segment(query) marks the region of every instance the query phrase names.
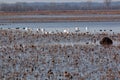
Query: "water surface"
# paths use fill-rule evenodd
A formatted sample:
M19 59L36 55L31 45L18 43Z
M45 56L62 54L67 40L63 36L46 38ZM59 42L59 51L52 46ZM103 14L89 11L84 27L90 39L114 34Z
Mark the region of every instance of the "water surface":
M26 27L34 29L39 28L43 28L47 31L62 31L66 29L66 30L71 31L75 31L75 29L77 26L80 30L82 32L86 31L86 27L87 27L87 31L94 32L99 32L101 30L106 32L110 32L111 29L113 33L114 32L119 32L120 30L120 22L43 22L39 23L1 23L5 25L0 25L0 27L5 28L16 28L18 27L22 28Z
M102 15L96 14L83 14L81 15L21 15L7 16L0 16L0 19L5 19L18 18L64 18L77 17L120 17L120 15L113 15L101 14Z

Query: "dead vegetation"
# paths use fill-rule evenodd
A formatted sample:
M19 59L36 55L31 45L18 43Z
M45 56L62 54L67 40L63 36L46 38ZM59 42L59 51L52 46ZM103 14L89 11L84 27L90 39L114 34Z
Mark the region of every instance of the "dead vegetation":
M56 11L51 11L48 10L44 11L34 11L20 12L0 12L0 16L13 15L64 15L62 14L66 15L64 14L68 15L72 15L85 14L120 14L120 10L68 10L64 11L60 10Z

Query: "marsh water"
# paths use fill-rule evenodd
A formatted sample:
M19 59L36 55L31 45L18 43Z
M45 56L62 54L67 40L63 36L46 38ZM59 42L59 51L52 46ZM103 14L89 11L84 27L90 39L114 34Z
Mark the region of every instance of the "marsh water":
M0 16L0 19L6 19L10 18L8 19L19 18L64 18L77 17L120 17L120 15L118 14L114 15L110 14L112 15L100 14L101 15L97 14L83 14L79 15L21 15L7 16Z
M62 31L66 29L66 30L71 31L75 31L75 29L77 26L80 30L82 32L86 31L86 27L87 29L87 31L94 32L99 32L100 30L103 31L110 32L111 29L113 33L114 32L120 32L120 22L42 22L38 23L1 23L0 28L19 28L17 27L21 28L25 28L25 27L34 29L38 28L42 28L45 29L45 30L50 32L55 31Z

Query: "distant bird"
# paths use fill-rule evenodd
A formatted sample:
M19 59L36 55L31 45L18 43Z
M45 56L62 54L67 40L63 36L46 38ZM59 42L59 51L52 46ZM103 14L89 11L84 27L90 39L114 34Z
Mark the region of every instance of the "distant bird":
M19 29L19 27L15 28L18 29Z
M39 29L42 31L40 32L45 32L45 29L43 28Z
M111 29L110 31L112 31Z
M26 29L24 28L23 28L24 30Z
M88 27L84 28L87 30L85 31L88 31Z
M101 29L100 31L102 31Z
M28 28L26 26L25 30L28 31Z
M77 27L75 27L75 32L79 32L81 30Z
M26 26L25 30L30 32L31 31L33 30L31 28L27 28Z
M49 34L54 34L54 31L50 31Z
M62 32L66 33L69 33L69 29L66 29Z
M37 32L41 31L39 30L41 29L37 28Z
M65 29L64 32L65 33L68 31Z
M106 31L105 29L104 31Z

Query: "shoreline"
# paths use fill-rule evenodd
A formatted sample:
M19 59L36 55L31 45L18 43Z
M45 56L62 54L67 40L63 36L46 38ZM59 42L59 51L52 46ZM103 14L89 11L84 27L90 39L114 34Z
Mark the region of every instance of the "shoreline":
M119 20L115 21L111 21L113 20L109 21L28 21L24 22L26 21L20 21L22 22L18 21L13 22L15 21L11 22L12 21L5 22L7 21L3 22L0 22L0 26L1 25L14 24L21 23L19 24L26 23L54 23L58 22L56 23L69 22L120 22Z
M75 18L72 17L70 18L18 18L4 19L0 19L0 23L20 23L24 22L25 23L38 22L108 22L106 21L111 22L119 22L120 21L120 17L79 17L81 18L77 17L73 17Z

